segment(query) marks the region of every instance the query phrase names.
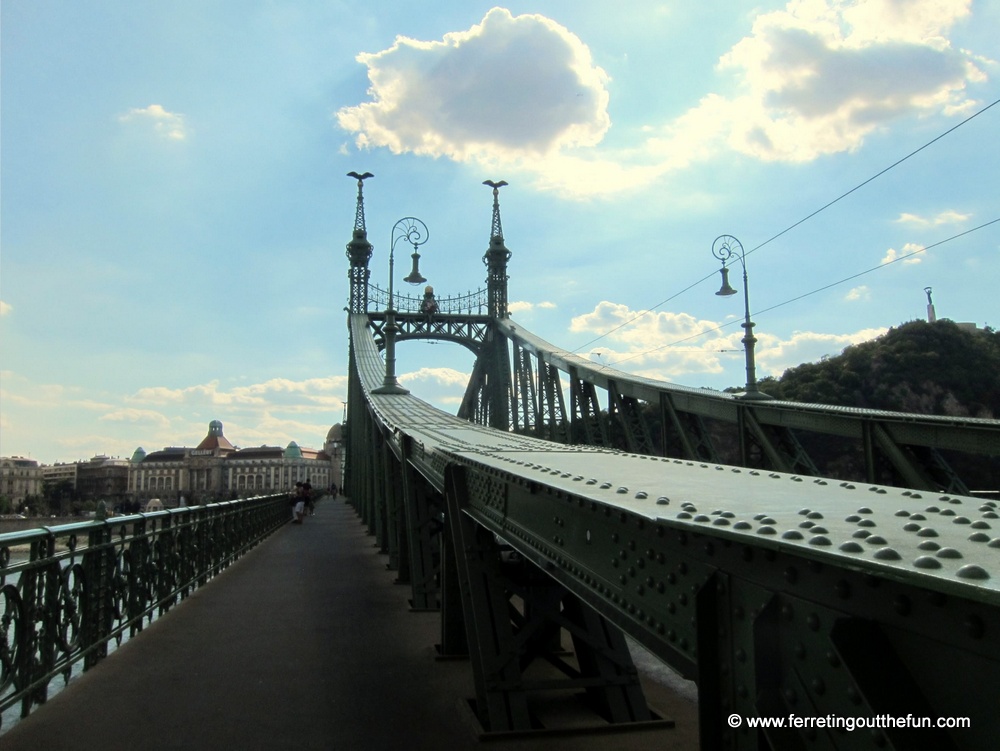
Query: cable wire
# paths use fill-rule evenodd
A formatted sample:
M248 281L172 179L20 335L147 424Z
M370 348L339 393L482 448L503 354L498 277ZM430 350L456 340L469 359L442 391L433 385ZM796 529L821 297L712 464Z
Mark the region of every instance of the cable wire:
M766 313L865 275L905 260L915 255L940 246L957 239L1000 222L1000 217L994 219L935 243L911 251L879 265L857 273L769 307L759 310L752 314L757 318ZM632 359L645 356L676 345L719 331L730 326L744 323L739 319L735 319L729 322L716 326L644 352L635 353L607 365L613 366Z
M888 172L990 109L1000 103L999 98L952 127L869 178L829 202L745 253L749 255L829 208L840 201ZM633 323L647 314L654 311L715 275L714 271L654 306L639 313L630 319L572 350L572 353L577 353L592 344ZM828 286L834 286L842 282L836 282Z

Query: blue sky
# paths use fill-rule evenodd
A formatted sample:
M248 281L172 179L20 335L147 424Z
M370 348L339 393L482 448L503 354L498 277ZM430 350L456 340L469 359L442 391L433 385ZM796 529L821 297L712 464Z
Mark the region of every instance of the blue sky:
M198 443L216 418L236 445L321 445L329 426L342 420L346 389L347 244L354 221L354 170L376 174L364 185L374 281L386 287L391 227L399 217L419 216L430 229L420 268L441 296L483 286L492 197L483 179L508 181L501 193L513 319L551 342L627 371L690 385L722 388L744 383L740 297L720 298L712 241L722 233L737 236L746 250L760 376L828 355L927 313L924 287L931 286L938 316L996 326L1000 222L952 239L1000 217L1000 105L989 109L810 219L793 225L1000 99L1000 3L963 0L745 2L476 2L181 0L173 2L4 0L2 7L2 205L0 279L0 453L54 462ZM473 362L457 345L405 343L398 348L397 373L414 394L454 411Z

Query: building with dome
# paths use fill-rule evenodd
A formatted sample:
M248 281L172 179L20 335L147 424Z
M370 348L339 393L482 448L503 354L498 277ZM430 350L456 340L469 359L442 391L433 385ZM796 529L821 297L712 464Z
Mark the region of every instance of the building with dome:
M323 450L300 447L294 440L284 448L268 445L252 448L237 448L226 438L220 421L214 420L209 423L207 436L194 448L170 447L148 453L141 447L136 449L130 462L128 489L130 498L142 505L157 497L167 507L196 504L249 496L292 491L297 483L308 481L318 493L336 482L339 487L341 457L342 427L336 424L328 433Z

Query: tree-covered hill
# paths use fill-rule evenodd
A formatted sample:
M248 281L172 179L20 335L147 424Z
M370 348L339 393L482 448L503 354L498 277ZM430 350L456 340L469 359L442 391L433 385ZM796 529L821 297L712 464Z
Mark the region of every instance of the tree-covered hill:
M915 321L895 327L876 339L846 348L841 355L787 369L780 379L766 378L760 384L763 391L777 398L802 402L849 406L926 414L1000 418L1000 333L990 329L969 331L946 319L937 322Z

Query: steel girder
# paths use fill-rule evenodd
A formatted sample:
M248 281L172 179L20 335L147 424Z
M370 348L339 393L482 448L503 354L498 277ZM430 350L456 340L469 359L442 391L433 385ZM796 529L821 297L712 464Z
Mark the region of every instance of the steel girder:
M799 440L804 433L854 440L865 459L865 476L852 479L953 492L967 492L967 484L948 463L944 451L1000 458L1000 420L918 415L771 400L747 400L711 390L690 388L626 374L567 352L506 321L498 321L498 329L519 352L528 351L537 357L538 368L567 374L570 385L570 402L575 441L597 446L609 445L609 437L602 427L596 392L600 388L608 393L608 411L623 428L624 447L636 452L649 438L633 431L644 426L635 416L634 404L656 404L663 454L712 461L721 460L703 420L711 419L717 430L727 424L733 426L742 465L821 476L825 473Z
M512 409L513 424L512 429L517 432L529 433L537 425L538 413L538 400L535 388L535 382L532 371L531 356L527 350L515 346L513 350Z
M532 730L538 728L528 704L532 694L585 691L591 703L610 724L649 721L652 717L639 684L638 675L622 633L585 605L571 592L520 557L505 558L504 548L495 536L463 513L469 499L463 468L448 467L445 476L449 528L455 554L456 582L460 592L476 692L475 712L483 728L490 733ZM560 644L560 630L565 630L573 640L575 661L570 661Z
M660 417L662 456L678 456L691 460L718 462L719 458L712 441L711 436L700 415L677 410L673 403L672 395L663 391L660 395Z
M478 468L474 459L461 470L466 501L460 510L484 529L475 532L484 542L502 538L575 595L698 684L702 749L793 749L808 741L829 749L988 748L1000 729L995 703L1000 688L1000 602L995 593L934 584L919 572L932 571L954 553L924 536L911 572L886 577L853 556L886 544L869 530L887 530L893 512L874 514L863 506L848 524L811 510L796 530L793 511L775 520L760 514L761 535L728 534L734 522L721 511L705 516L700 530L597 503L559 487L507 478L494 460ZM893 727L885 719L887 718L953 718L969 724L959 729ZM762 717L800 723L796 732L749 728L745 720ZM954 675L976 675L975 689L955 690ZM836 551L820 552L851 529L858 530ZM678 518L701 519L693 504L685 504ZM873 723L872 730L846 732L847 723ZM972 560L983 561L986 550L967 543ZM984 575L973 565L962 569L969 582ZM899 560L899 553L887 546L880 560ZM557 458L538 473L556 477ZM785 544L809 536L808 545ZM706 480L718 473L706 467ZM782 537L773 542L763 532ZM975 530L989 525L977 520Z
M514 421L512 430L535 435L560 443L570 442L561 382L558 370L539 359L536 364L537 368L533 367L531 353L515 345L513 349L512 410Z
M614 381L608 380L608 411L610 423L620 429L624 437L625 444L622 448L635 453L654 454L653 449L641 404L638 400L621 394Z
M402 543L408 554L408 578L411 584L411 607L417 611L436 610L441 607L441 534L443 530L443 506L441 496L412 465L412 441L407 438L402 442L401 467L405 529L401 530Z
M594 384L580 378L572 371L569 374L570 382L571 424L573 428L574 443L581 443L598 446L610 446L610 440L607 419L601 412Z
M825 748L911 748L927 737L936 748L987 748L1000 730L994 703L1000 689L1000 595L996 583L996 503L873 486L868 489L789 475L549 444L460 422L409 396L370 396L370 418L393 429L384 433L392 456L403 457L438 494L448 492L462 507L447 514L450 528L460 513L475 523L471 546L455 540L458 553L442 572L445 608L457 590L471 597L469 582L487 576L495 587L523 595L529 588L505 566L498 538L560 586L688 676L698 679L703 748L780 748L814 742ZM968 718L972 726L960 731L923 730L912 741L906 728L882 727L858 733L818 726L779 736L771 729L733 728L727 720L733 714L741 717L874 719L907 716ZM487 606L463 601L487 630L467 629L477 641L510 630L516 645L528 644L548 626L532 624L529 611L510 612L511 599L479 591ZM500 718L519 711L524 685L477 686L477 709L497 705ZM480 656L480 685L509 664ZM381 382L381 372L367 350L365 383L372 389ZM538 597L536 609L556 612L551 602L568 602L550 588ZM977 676L975 689L955 690L955 672ZM443 640L455 637L457 616L442 624ZM489 607L509 618L483 618ZM504 650L482 653L512 655L506 640ZM414 430L414 445L401 449Z
M470 314L439 314L429 315L417 313L395 312L394 319L397 326L396 341L415 340L435 340L450 341L463 345L478 355L490 329L491 321L490 316ZM370 312L368 315L379 349L383 349L385 341L385 312Z
M558 369L538 359L538 389L539 415L544 428L539 434L542 437L557 443L570 443L569 428L567 421L561 378Z

